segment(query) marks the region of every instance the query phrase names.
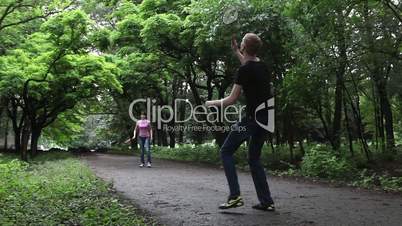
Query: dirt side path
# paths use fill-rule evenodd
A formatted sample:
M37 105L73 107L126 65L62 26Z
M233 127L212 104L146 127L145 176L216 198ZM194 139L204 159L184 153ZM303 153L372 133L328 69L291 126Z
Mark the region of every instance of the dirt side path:
M277 211L273 213L256 211L250 208L257 200L251 176L247 173L238 173L243 197L246 203L244 207L239 208L228 211L220 211L216 207L226 199L228 190L223 170L186 163L180 163L162 160L155 160L152 168L138 168L138 157L100 154L95 154L82 157L95 172L99 176L105 180L113 182L116 189L141 208L151 213L162 223L168 225L209 225L232 226L239 225L243 226L254 225L393 225L402 225L402 197L363 191L356 191L350 188L337 188L314 184L304 183L273 177L269 177L269 182L274 199L276 203Z

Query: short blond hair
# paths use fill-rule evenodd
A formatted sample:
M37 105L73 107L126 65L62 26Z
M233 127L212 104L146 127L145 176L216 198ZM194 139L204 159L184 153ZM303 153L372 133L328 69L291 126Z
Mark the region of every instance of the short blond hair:
M248 33L244 36L243 40L244 46L244 50L250 55L256 55L262 46L262 42L260 38L257 34L253 33Z

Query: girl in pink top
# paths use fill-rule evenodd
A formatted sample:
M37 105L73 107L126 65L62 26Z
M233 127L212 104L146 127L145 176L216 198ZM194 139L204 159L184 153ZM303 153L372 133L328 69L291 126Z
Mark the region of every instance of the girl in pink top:
M140 167L144 167L145 163L145 159L144 158L145 152L147 152L147 167L151 167L151 157L150 142L152 139L152 129L150 121L146 119L146 116L143 112L141 115L141 120L138 120L135 127L133 139L136 139L135 138L138 131L138 141L140 145L141 151L141 162Z

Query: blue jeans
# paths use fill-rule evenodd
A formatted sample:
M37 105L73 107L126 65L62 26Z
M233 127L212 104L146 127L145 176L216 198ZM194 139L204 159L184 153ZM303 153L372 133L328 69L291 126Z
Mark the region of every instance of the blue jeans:
M145 162L144 157L146 151L147 153L147 159L150 164L151 162L151 157L150 142L150 138L148 137L139 137L139 141L141 152L141 163L145 164Z
M264 169L260 161L261 150L268 132L262 128L252 119L244 118L239 122L232 126L232 130L228 135L221 148L220 152L223 163L225 174L229 185L230 193L230 197L235 197L240 195L240 190L233 155L240 145L247 140L249 141L248 152L248 161L256 191L259 200L261 204L272 204L273 202Z

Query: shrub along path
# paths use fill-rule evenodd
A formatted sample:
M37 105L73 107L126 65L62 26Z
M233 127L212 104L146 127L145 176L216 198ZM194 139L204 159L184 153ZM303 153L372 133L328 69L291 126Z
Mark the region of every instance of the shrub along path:
M162 160L155 160L152 168L138 168L138 157L100 154L95 154L82 157L99 177L114 183L115 188L127 198L134 201L137 205L157 217L161 223L168 225L399 225L402 220L402 197L395 195L364 191L341 187L330 187L325 185L300 182L270 176L269 181L274 200L276 201L277 211L273 213L256 211L250 208L257 201L251 176L244 172L239 172L239 179L244 199L246 203L244 207L223 212L218 210L217 206L226 199L227 191L226 180L222 169L213 168L206 166Z

